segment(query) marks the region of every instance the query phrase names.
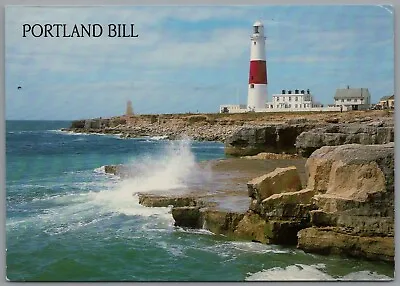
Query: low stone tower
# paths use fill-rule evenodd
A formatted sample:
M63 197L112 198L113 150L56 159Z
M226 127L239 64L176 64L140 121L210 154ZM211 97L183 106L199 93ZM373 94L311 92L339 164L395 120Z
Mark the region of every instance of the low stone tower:
M126 113L126 115L129 116L134 114L133 112L132 103L129 99L127 102Z

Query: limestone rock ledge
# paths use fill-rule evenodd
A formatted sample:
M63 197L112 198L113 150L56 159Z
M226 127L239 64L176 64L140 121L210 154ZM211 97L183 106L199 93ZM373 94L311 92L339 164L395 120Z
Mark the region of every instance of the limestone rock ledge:
M323 147L312 153L306 164L308 175L308 187L317 193L313 198L316 209L309 212L310 216L311 227L301 230L298 235L298 248L311 252L324 253L338 253L353 256L390 261L394 262L394 143L379 145L366 145L352 144L333 147Z
M334 146L350 144L361 144L365 145L380 144L386 144L390 142L394 142L394 127L391 123L385 122L372 122L369 124L361 124L357 123L343 124L333 124L326 126L305 131L298 136L295 143L297 151L302 156L307 157L316 150L324 146Z
M176 226L207 229L216 234L222 234L235 239L283 245L295 245L304 251L325 254L331 253L394 262L394 142L381 145L370 145L352 144L337 146L325 146L312 153L305 165L308 179L306 186L302 186L296 167L277 168L271 172L252 179L247 184L247 194L251 201L247 210L223 209L206 194L180 197L158 197L147 194L140 197L140 203L147 206L173 206L172 213ZM232 193L223 193L223 199L232 200Z
M223 210L215 206L211 206L206 203L195 206L176 207L172 208L172 213L176 226L196 228L203 228L211 231L216 234L222 234L235 239L248 240L264 243L280 244L285 245L297 245L297 232L302 229L310 226L310 221L309 210L315 209L311 201L314 192L311 190L301 190L302 186L296 167L290 166L285 168L277 168L273 171L265 175L255 178L248 183L248 191L252 201L249 210L241 212L239 211L229 211ZM197 203L203 199L198 199Z
M357 257L363 257L374 260L380 260L392 262L394 261L395 244L393 236L380 237L378 236L360 236L347 234L339 229L326 227L324 228L318 228L313 227L301 230L298 233L299 240L298 247L306 251L323 254L341 254L345 253L350 256Z

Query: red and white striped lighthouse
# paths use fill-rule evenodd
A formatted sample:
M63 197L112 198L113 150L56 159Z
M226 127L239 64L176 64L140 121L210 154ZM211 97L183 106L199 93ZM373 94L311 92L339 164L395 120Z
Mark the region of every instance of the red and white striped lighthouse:
M249 82L248 93L248 99L247 106L248 110L255 111L258 109L264 109L267 99L267 75L266 60L265 45L264 26L260 21L256 21L253 26L253 33L251 37L250 62Z

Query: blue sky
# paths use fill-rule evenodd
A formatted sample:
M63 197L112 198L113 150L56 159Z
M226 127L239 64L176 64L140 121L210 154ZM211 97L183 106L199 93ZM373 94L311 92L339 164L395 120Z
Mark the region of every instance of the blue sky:
M142 114L157 113L217 112L221 104L246 103L250 48L250 39L252 24L259 19L264 23L267 39L266 47L268 74L268 99L282 89L310 89L317 100L324 104L332 104L335 89L348 86L369 88L374 103L381 97L394 93L394 21L392 9L388 6L288 6L205 6L201 7L163 6L35 7L11 6L6 8L6 119L74 119L120 115L124 113L127 100L132 100L134 112ZM82 23L99 23L105 26L111 23L134 23L138 38L44 38L21 37L23 23L65 23L69 26Z

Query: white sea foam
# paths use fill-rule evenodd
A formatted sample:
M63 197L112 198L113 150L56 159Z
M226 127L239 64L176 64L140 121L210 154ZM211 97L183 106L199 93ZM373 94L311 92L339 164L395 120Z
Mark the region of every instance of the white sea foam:
M191 140L183 140L181 141L171 141L163 151L159 154L135 159L131 164L134 168L135 177L124 180L120 185L120 189L130 193L147 192L174 192L180 189L187 188L189 185L200 184L211 179L211 172L200 168L196 162L195 157L190 148Z
M332 281L355 280L393 280L389 276L379 274L375 272L365 271L353 272L344 276L338 277L334 277L330 275L325 272L325 265L323 264L308 265L302 264L295 264L285 267L287 268L275 267L268 269L255 273L247 273L250 275L244 280L249 281L280 281L287 280L296 281L325 280Z
M254 242L245 242L233 241L229 243L233 246L234 250L235 249L246 252L251 252L259 254L260 253L273 253L277 254L282 253L289 253L291 249L284 249L276 246L270 245Z
M188 228L176 227L176 231L181 232L194 234L209 235L215 235L214 233L208 230L204 229L196 229Z
M168 136L153 136L148 139L159 141L157 140L164 140L168 138Z
M104 174L105 174L105 165L102 166L95 169L94 170L95 173Z

